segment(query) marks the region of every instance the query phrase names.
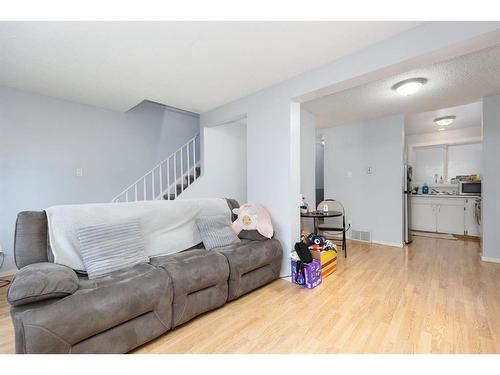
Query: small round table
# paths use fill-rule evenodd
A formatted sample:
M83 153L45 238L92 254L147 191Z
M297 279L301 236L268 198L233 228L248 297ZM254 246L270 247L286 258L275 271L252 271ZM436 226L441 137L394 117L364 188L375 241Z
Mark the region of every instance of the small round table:
M342 212L336 211L315 211L313 212L301 213L301 217L306 218L313 218L314 220L314 233L318 234L318 219L322 218L335 217L339 217L343 215Z

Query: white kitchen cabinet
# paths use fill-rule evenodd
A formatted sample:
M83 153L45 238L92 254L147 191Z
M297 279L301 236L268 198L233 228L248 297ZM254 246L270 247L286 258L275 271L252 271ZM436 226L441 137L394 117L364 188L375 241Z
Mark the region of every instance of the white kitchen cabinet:
M436 206L437 218L436 220L437 224L437 232L442 233L457 234L462 235L465 233L464 210L464 200L460 199L451 199L441 198L439 202Z
M480 236L480 232L479 225L476 218L475 209L475 204L478 199L476 198L467 198L465 201L465 231L467 235L472 236Z
M475 207L474 203L477 198L451 197L413 196L411 199L411 229L421 231L444 233L463 235L476 236L480 235L478 226L475 217Z
M435 206L429 202L427 198L413 198L411 202L411 229L415 230L431 232L436 232L436 223L437 217L436 213Z

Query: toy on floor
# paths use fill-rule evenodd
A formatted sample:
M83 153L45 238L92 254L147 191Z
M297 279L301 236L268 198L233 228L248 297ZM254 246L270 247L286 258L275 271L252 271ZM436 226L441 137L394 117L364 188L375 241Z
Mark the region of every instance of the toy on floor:
M308 247L316 245L319 246L323 247L326 240L324 236L315 234L314 233L310 233L310 234L304 236L302 242L304 242Z
M306 237L310 235L311 234L307 231L303 229L302 231L301 229L301 234L300 241L304 243L306 243Z
M306 232L307 231L302 231L301 236L301 241L306 244L312 255L314 259L318 260L320 262L322 278L328 276L333 273L336 269L337 265L337 251L336 246L331 240L327 240L324 236Z
M320 260L316 259L312 259L311 263L306 263L302 262L296 252L291 253L291 266L292 282L304 288L311 289L321 284L322 278L321 264Z
M234 209L231 211L239 217L232 223L233 230L237 235L243 230L257 230L261 235L270 239L273 235L273 227L269 213L260 205L256 204L246 204Z
M334 244L331 240L326 240L324 246L324 250L336 250L336 246Z

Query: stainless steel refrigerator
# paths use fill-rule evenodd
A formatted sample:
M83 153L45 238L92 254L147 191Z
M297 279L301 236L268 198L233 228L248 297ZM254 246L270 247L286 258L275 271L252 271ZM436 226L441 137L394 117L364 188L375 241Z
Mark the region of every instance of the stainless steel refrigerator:
M404 185L403 191L404 223L404 231L403 235L405 244L407 244L413 241L410 228L411 226L411 205L410 198L412 186L411 187L412 175L412 167L409 165L404 165L404 181L403 185Z

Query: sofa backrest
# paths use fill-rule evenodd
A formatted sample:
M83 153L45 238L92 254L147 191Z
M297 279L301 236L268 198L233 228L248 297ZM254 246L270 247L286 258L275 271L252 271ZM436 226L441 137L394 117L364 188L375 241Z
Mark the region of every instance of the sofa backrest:
M14 253L16 266L20 269L27 265L40 262L53 262L53 258L48 237L48 227L46 213L43 211L23 211L18 214L16 222L14 245ZM226 198L228 205L231 210L239 207L239 203L235 200ZM232 220L236 220L236 216L232 214Z
M48 238L47 233L48 231L46 215L44 211L26 211L18 213L16 224L14 242L14 252L16 265L19 269L25 266L33 263L49 261L48 254Z
M235 208L239 208L240 206L239 202L237 200L229 198L225 198L228 205L231 211ZM237 215L231 212L231 221L235 221L237 219Z

